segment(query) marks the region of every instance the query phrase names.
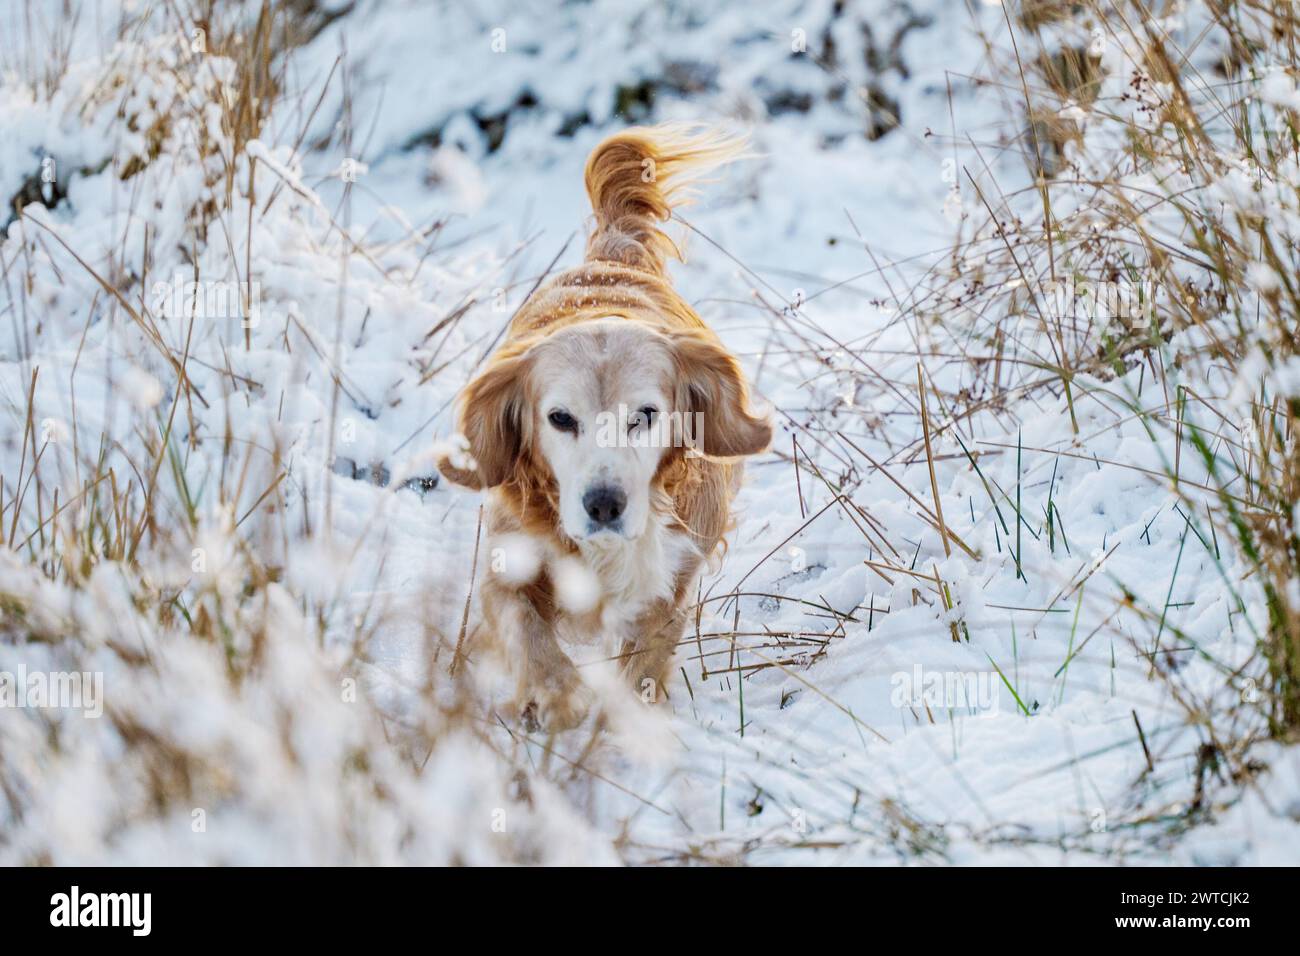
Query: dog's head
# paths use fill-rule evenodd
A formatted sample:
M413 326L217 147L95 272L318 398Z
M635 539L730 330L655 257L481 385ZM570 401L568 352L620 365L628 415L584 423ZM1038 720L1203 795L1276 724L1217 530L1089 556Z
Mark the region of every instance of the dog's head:
M772 425L749 408L747 387L736 359L706 330L664 333L635 320L604 319L573 325L536 341L517 343L495 356L490 366L467 387L462 399L461 428L474 461L455 464L445 457L438 464L448 479L472 487L488 487L532 477L553 490L561 529L574 541L634 539L644 531L668 458L684 454L729 458L760 453L771 441Z

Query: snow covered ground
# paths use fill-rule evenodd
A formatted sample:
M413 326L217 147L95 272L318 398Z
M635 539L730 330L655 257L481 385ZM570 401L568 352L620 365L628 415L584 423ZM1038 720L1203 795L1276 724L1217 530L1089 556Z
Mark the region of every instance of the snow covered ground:
M1121 376L1079 374L1071 389L990 388L988 343L953 330L961 305L915 291L953 267L957 238L1000 243L971 233L986 207L1030 184L1019 89L989 81L992 61L1014 64L1001 5L871 2L449 4L367 0L312 4L312 35L288 55L279 98L253 141L230 125L240 55L167 12L88 1L70 23L52 0L3 13L0 195L39 190L0 246L6 335L0 351L4 625L0 669L102 672L106 720L68 712L0 712L0 860L7 862L620 862L1293 863L1300 848L1300 756L1278 743L1257 745L1258 777L1230 780L1215 748L1265 725L1246 710L1268 677L1254 650L1266 619L1246 562L1165 477L1172 463L1190 488L1215 484L1177 429L1154 431L1133 409L1168 401L1172 377L1229 393L1233 383L1136 361ZM653 712L606 691L610 728L534 740L495 717L486 662L464 683L446 676L472 580L478 499L432 480L429 449L453 431L453 400L542 272L578 261L586 209L580 170L590 148L625 122L691 118L749 133L754 156L722 174L683 215L688 261L673 272L680 288L737 353L780 424L772 452L751 463L726 561L700 583L700 627L680 649L669 707ZM1005 381L1045 377L1030 329ZM601 687L611 666L598 648L574 650ZM211 298L252 288L255 315ZM62 506L81 530L61 539L51 530ZM60 72L31 52L63 51Z

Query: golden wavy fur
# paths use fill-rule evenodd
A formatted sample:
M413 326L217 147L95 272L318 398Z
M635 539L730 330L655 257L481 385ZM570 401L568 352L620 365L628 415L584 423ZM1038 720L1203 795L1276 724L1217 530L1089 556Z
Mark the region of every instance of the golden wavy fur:
M585 710L576 671L554 642L557 628L620 629L630 672L641 688L648 679L658 692L685 619L684 607L702 558L715 551L727 530L741 457L762 451L771 440L771 424L751 411L747 386L737 361L671 285L665 266L680 250L660 228L701 173L739 155L741 143L678 126L630 129L607 138L590 155L584 177L595 217L583 263L553 278L529 298L512 320L502 345L461 396L460 424L472 462L443 455L438 467L451 482L491 492L485 525L488 536L521 535L538 542L544 558L529 579L486 577L480 594L486 627L504 641L508 632L522 633L522 641L509 651L519 665L519 708L555 730L575 724ZM622 369L637 366L646 350L665 355L662 389L678 411L699 417L701 444L692 452L678 443L665 449L651 480L649 531L618 548L587 546L564 531L557 477L537 438L545 423L539 395L538 355L557 345L557 335L566 342L566 367L613 395ZM587 561L602 584L596 605L588 609L565 609L557 598L553 562L566 557Z

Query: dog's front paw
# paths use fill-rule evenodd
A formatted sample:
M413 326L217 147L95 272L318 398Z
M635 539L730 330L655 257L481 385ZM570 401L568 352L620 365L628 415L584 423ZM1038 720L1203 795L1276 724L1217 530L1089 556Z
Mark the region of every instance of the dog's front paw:
M652 705L663 703L668 700L667 686L668 672L666 665L653 661L645 661L634 645L626 644L623 651L624 663L622 669L625 680L642 703Z
M553 677L542 687L534 688L531 693L521 697L516 704L520 722L525 730L530 733L541 731L552 733L573 729L581 724L591 707L594 696L590 689L583 683L575 671L560 678Z
M538 700L537 718L541 728L550 733L573 729L581 724L591 708L594 696L589 688L579 680L572 686L562 691L543 695Z

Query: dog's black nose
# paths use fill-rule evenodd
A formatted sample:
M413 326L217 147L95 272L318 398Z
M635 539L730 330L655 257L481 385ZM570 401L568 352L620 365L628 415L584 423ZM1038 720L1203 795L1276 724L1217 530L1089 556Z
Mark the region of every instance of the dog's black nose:
M626 495L621 489L610 485L602 485L589 489L583 496L582 503L585 510L594 523L601 525L610 524L620 517L626 506Z

